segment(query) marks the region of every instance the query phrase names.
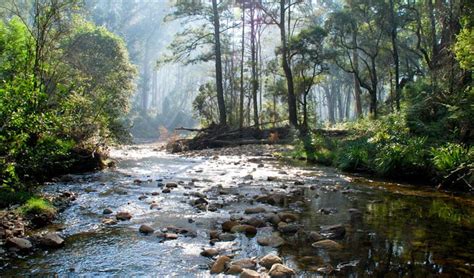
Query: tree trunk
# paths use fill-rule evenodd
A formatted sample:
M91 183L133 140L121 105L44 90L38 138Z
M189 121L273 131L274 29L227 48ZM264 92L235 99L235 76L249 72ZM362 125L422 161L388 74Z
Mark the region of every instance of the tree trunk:
M250 18L251 36L251 55L252 77L252 88L253 108L253 112L254 124L258 130L259 126L258 109L258 90L257 67L257 52L256 48L255 15L255 6L252 5L250 12L251 20Z
M227 125L226 118L226 113L224 95L223 85L222 66L221 48L220 39L220 27L219 16L217 6L217 0L212 0L213 15L214 25L215 60L216 78L216 83L217 95L219 114L219 121L220 125Z
M359 80L357 77L359 64L357 50L357 39L356 32L354 29L352 36L353 36L352 40L353 46L353 52L352 52L354 68L355 73L353 74L354 86L354 95L356 110L355 108L355 113L357 118L361 118L362 116L361 88Z
M292 71L289 62L286 34L285 15L285 0L280 0L280 21L279 26L281 38L282 50L281 48L282 56L282 65L285 75L287 81L288 99L288 103L289 121L290 125L296 127L298 126L297 113L297 103L294 91L294 83Z
M395 16L395 11L394 0L389 0L390 7L391 25L391 35L392 53L394 65L395 74L394 78L395 80L395 97L396 107L397 111L400 111L400 105L401 91L400 86L399 59L397 41L397 24Z
M242 36L241 49L240 80L240 93L239 114L239 127L241 128L243 127L244 119L244 65L245 43L245 2L242 2Z

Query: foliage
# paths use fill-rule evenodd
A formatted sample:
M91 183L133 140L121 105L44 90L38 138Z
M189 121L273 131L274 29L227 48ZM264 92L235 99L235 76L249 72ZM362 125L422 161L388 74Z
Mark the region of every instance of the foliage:
M11 192L24 190L33 184L58 174L73 170L77 148L89 148L94 152L103 143L118 139L120 135L126 133L121 121L123 115L127 112L129 99L134 86L133 81L135 70L129 61L127 51L121 39L103 28L97 27L78 18L70 22L67 29L61 29L66 16L59 13L71 13L76 6L74 1L70 1L59 7L51 7L54 11L44 6L37 6L35 12L39 14L54 13L49 24L38 26L28 26L23 22L29 22L18 16L13 16L10 20L0 23L0 185L2 192ZM29 31L35 28L45 28L43 36L55 36L37 38L39 33ZM52 50L48 52L37 51L39 44Z
M471 148L467 148L459 144L452 143L448 143L439 147L433 147L431 151L432 158L433 164L438 172L442 175L446 175L457 169L474 161L474 153Z
M345 171L368 171L370 168L370 162L369 158L372 157L375 150L374 145L368 142L368 138L364 136L356 139L345 141L341 145L343 146L338 150L337 157L336 166Z

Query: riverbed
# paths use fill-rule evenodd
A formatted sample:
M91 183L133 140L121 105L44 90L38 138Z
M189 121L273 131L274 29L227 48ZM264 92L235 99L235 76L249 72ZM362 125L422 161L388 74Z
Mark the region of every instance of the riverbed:
M114 148L110 156L117 161L116 167L95 173L68 176L44 187L45 193L74 192L78 197L47 230L57 232L66 239L64 247L54 250L37 250L31 254L10 259L1 264L0 277L33 275L42 276L148 276L205 277L210 275L209 267L214 260L201 255L202 250L211 247L218 249L221 254L233 255L233 259L258 258L268 254L276 254L301 277L324 275L360 277L380 275L388 277L422 277L445 274L470 277L474 276L474 197L466 195L457 195L435 191L427 187L371 180L363 177L344 174L332 168L291 163L277 158L285 149L281 146L253 146L193 152L177 155L167 153L152 143ZM294 224L298 226L298 233L284 234L264 220L255 236L236 232L234 240L210 242L210 231L219 230L225 220L250 218L265 219L264 215L273 212L289 212L298 216ZM333 239L342 247L334 249L315 248L305 235L314 231L324 236L325 228L333 225L344 226L344 234ZM177 239L166 240L153 234L146 235L137 231L143 223L158 231L173 227L186 230L187 234L179 234ZM263 246L257 240L269 236L279 236L285 241L277 247ZM273 194L292 196L277 204L257 201ZM108 222L103 219L112 219L117 212L129 212L133 217L128 221ZM245 209L260 207L262 212L249 215L244 213ZM206 206L195 206L198 198L206 199ZM169 182L178 185L165 193ZM104 215L104 209L111 209L112 215Z

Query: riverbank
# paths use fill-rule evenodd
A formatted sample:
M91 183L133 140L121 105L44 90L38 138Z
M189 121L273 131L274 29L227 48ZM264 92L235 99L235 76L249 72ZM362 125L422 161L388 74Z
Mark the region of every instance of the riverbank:
M331 273L335 275L376 275L380 274L431 275L442 273L457 275L467 275L474 273L471 263L474 246L463 239L474 236L472 198L452 195L411 186L372 181L346 175L327 167L295 165L282 162L275 154L290 151L289 147L270 145L195 151L174 155L163 152L155 145L123 146L110 152L112 157L117 160L117 168L83 175L71 175L68 179L45 185L43 194L58 194L69 191L76 197L51 226L34 231L41 234L54 233L65 240L58 249L34 249L29 253L7 258L0 270L0 276L29 274L44 275L172 275L210 275L212 268L228 272L250 267L262 275L270 271L263 264L270 258L293 270L299 276ZM426 263L425 257L429 254L431 259Z

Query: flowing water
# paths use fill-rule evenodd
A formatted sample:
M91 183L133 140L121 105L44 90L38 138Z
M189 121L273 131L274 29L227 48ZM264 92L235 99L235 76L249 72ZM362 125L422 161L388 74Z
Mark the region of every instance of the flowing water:
M78 193L77 200L61 214L56 224L47 228L56 231L66 238L65 247L56 250L40 251L4 262L0 272L0 277L29 275L40 276L151 276L155 277L174 276L180 277L209 276L209 265L213 260L199 255L203 248L209 248L209 230L220 228L220 224L232 216L242 215L245 208L258 206L270 211L292 211L301 215L297 223L303 231L318 231L328 225L341 224L347 229L344 238L336 241L343 245L342 250L329 251L312 247L311 243L294 235L284 235L285 244L278 248L264 247L257 244L257 238L274 233L273 227L260 228L255 238L239 234L234 241L218 242L214 246L226 254L234 254L236 258L258 257L271 253L279 255L286 265L296 270L301 277L323 275L325 271L331 271L334 276L364 277L369 276L403 277L407 276L422 277L439 275L472 277L474 272L474 199L469 196L455 196L413 186L371 181L363 178L344 175L331 168L316 166L292 165L279 161L271 156L273 147L246 147L196 153L186 156L173 155L154 149L152 145L137 145L114 150L110 153L118 162L116 168L92 174L72 176L70 180L51 184L45 187L46 192L72 191ZM170 226L189 229L195 236L180 236L175 240L164 241L153 235L142 235L137 231L141 224L146 224L157 230ZM268 192L301 193L298 202L286 202L283 207L256 203L254 197ZM112 225L102 224L104 208L111 208L114 212L127 211L134 215L131 220ZM197 193L203 193L217 211L201 211L189 203ZM168 194L161 192L166 182L179 182L179 186ZM275 181L268 181L268 177L277 177ZM300 185L295 185L295 181L305 181Z

